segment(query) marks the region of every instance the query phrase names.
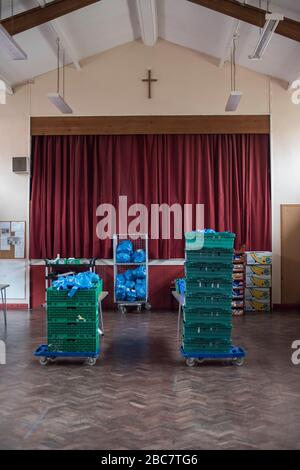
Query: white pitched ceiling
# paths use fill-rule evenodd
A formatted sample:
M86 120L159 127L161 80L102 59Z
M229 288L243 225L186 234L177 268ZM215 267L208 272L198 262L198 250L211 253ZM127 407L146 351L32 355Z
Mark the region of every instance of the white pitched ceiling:
M28 55L28 60L17 62L11 60L4 51L0 51L0 74L12 85L23 82L56 68L56 34L61 35L62 43L66 45L67 63L73 62L78 69L80 60L139 38L147 28L156 28L155 24L140 24L141 17L135 0L102 0L96 3L58 19L52 25L48 23L15 36L16 40ZM231 18L184 0L156 0L158 24L158 36L166 40L226 61L228 54L228 44L237 21ZM300 75L300 44L275 34L262 60L257 62L249 60L248 56L253 52L260 32L257 28L241 22L237 59L238 63L255 71L276 77L290 82ZM272 0L270 9L300 22L300 0ZM43 4L46 0L14 0L15 13ZM10 16L10 0L2 0L2 17ZM259 0L249 0L245 2L259 7ZM144 21L153 21L153 16L147 14ZM267 4L266 0L262 0L262 8L266 8ZM138 0L141 5L145 4L146 0ZM152 4L155 0L148 0Z

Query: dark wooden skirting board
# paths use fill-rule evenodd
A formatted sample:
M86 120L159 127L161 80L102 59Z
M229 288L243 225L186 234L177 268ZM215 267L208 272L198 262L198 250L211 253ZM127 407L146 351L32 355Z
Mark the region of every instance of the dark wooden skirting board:
M287 304L281 303L283 304L273 304L273 311L291 310L292 311L296 310L300 310L300 305L298 304Z
M118 116L80 117L76 116L68 117L31 117L31 136L54 135L119 135L142 134L270 134L270 115L245 115L231 116L217 115L206 116Z

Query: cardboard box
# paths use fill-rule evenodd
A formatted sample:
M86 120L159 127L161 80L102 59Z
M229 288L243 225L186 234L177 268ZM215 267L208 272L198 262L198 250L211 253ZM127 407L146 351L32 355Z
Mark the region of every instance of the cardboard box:
M246 288L245 291L245 300L252 300L256 301L269 302L270 304L270 299L271 293L269 288Z
M272 253L270 252L246 252L246 264L249 265L257 265L255 264L262 265L271 265L272 263Z
M272 284L272 280L270 279L265 279L261 277L255 276L246 276L246 287L259 288L271 288Z
M269 312L271 309L271 304L270 302L266 302L251 300L253 301L248 300L246 301L245 302L245 311L252 312Z
M271 279L271 265L248 265L250 266L246 266L246 276L255 276L260 277L266 279Z

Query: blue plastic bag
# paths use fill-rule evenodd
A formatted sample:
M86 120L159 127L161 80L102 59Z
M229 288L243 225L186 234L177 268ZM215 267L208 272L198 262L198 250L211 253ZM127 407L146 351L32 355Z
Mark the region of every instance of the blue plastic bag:
M126 279L124 275L125 274L117 274L116 279L116 285L124 285L126 283Z
M89 289L93 288L95 284L96 284L100 281L100 277L97 274L89 272L81 272L76 275L62 276L57 280L52 283L52 288L59 290L69 290L68 295L69 297L73 297L76 293L78 289Z
M146 270L145 266L141 266L139 267L134 270L134 277L137 279L145 279L146 277Z
M177 291L181 294L185 294L186 288L186 282L185 278L179 278L181 279L176 279L176 283Z
M117 286L115 291L116 299L117 301L121 301L126 300L126 289L125 285L120 285L118 286Z
M128 270L126 271L125 271L124 275L126 280L131 281L133 281L135 277L134 276L134 270Z
M124 252L117 252L116 259L117 263L129 263L131 261L131 257L130 253Z
M126 288L126 297L127 301L131 302L135 302L137 298L137 294L135 289L132 289Z
M130 289L134 289L136 284L135 283L134 281L126 281L125 286L125 287Z
M145 262L146 258L145 250L141 249L139 249L135 251L132 256L132 261L135 263L141 263Z
M137 282L136 285L136 291L137 299L140 300L145 300L146 298L146 285L145 281L139 280L137 281L143 281L141 282Z
M131 241L129 240L124 240L120 242L117 247L117 253L127 253L131 256L133 252L133 246Z

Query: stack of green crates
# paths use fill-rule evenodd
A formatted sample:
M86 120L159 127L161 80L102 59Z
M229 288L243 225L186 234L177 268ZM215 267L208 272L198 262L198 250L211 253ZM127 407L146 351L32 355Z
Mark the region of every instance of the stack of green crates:
M98 298L102 291L102 280L95 287L88 289L78 289L73 297L68 297L68 290L57 290L52 287L47 289L47 316L48 338L48 348L50 352L98 353L100 346L98 328L99 328L98 307Z
M186 353L204 353L227 352L231 349L232 315L232 287L234 234L228 232L220 233L211 233L191 232L186 235L185 269L186 283L186 289L183 319L183 348Z

